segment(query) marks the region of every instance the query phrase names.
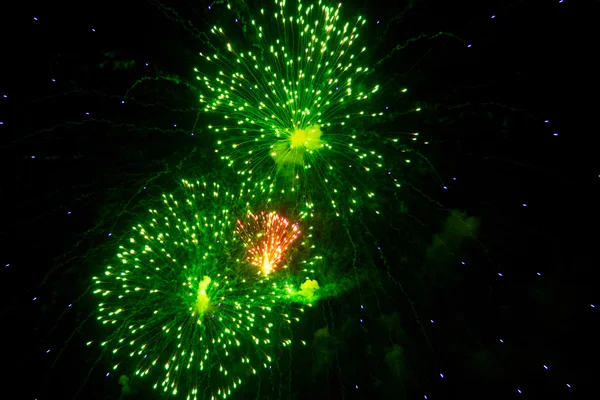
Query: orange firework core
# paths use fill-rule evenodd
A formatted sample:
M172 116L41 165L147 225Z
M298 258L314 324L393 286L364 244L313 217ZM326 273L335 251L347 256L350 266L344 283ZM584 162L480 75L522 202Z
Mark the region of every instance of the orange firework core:
M259 268L267 274L275 270L278 266L290 245L297 239L301 232L296 224L292 224L286 219L274 212L268 213L261 212L260 214L248 214L248 220L244 223L238 220L236 231L248 249L248 261L253 265Z

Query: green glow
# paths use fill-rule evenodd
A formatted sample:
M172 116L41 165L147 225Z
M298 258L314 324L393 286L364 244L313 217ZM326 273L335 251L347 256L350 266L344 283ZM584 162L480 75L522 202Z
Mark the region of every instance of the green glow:
M204 313L208 310L209 304L210 299L207 294L207 288L211 281L210 277L204 276L203 280L199 283L198 288L198 293L196 301L196 305L195 309L200 315L204 315Z

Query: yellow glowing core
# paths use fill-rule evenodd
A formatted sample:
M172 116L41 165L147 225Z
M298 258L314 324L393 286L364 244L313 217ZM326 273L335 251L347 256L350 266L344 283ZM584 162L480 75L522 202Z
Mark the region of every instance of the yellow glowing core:
M208 286L211 282L210 277L204 276L203 280L200 282L196 302L196 310L201 315L208 309L209 305L209 298L206 292Z
M315 124L304 129L297 129L289 135L290 147L291 148L303 147L310 150L316 150L321 147L320 138L322 133L319 126Z
M268 274L272 271L273 267L273 266L269 259L268 255L265 254L263 257L263 264L262 268L264 273L267 274Z
M275 143L272 147L271 156L279 167L294 166L303 166L305 162L305 155L306 151L318 150L322 147L321 140L322 133L319 125L314 124L304 129L296 129L292 132L288 132L288 137Z

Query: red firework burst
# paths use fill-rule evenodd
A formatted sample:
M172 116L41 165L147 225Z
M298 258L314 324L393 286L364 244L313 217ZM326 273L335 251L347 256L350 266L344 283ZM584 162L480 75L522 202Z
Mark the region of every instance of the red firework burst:
M276 269L287 251L290 245L297 239L301 232L296 224L291 224L288 220L274 212L268 213L261 212L257 215L249 213L247 222L243 223L238 220L236 231L248 249L248 253L247 260L253 265L261 269L266 275Z

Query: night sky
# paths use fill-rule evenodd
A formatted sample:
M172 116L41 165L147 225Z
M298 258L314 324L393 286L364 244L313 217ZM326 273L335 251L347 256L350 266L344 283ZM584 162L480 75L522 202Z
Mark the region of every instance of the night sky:
M342 4L343 16L361 15L369 21L360 40L368 47L372 76L387 90L369 100L369 108L387 115L372 126L360 121L359 128L388 138L400 132L419 132L411 164L403 163L404 154L375 142L404 185L397 193L375 178L386 219L366 213L342 223L355 235L359 250L352 257L348 241L323 216L315 246L331 255L330 280L358 270L368 278L333 298L317 303L293 331L294 338L305 340L309 346L279 355L276 371L262 371L232 393L231 399L513 399L576 399L597 391L598 317L600 166L597 150L597 54L596 27L600 2L550 1L351 0ZM161 394L126 368L111 374L111 355L97 345L106 333L96 320L98 301L92 293L92 276L99 275L131 228L162 193L175 191L176 180L212 174L234 186L240 182L214 154L214 135L207 127L214 117L203 112L198 99L202 90L192 70L200 64L199 52L207 51L206 32L216 23L232 28L240 24L221 2L182 0L110 0L102 2L13 2L17 9L0 6L1 53L0 74L0 201L3 205L0 258L1 312L3 343L2 399L162 399ZM239 1L232 8L253 13L272 2ZM131 378L129 391L118 380L123 373Z

